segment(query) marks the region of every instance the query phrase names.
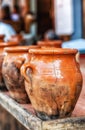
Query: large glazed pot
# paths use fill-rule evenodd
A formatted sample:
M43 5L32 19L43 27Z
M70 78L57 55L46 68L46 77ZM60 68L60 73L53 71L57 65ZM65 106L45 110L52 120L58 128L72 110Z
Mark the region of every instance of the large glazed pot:
M18 102L23 104L24 103L28 103L29 101L28 97L25 90L24 82L24 78L25 77L21 76L20 69L23 64L29 61L28 56L28 52L29 48L36 48L36 46L19 46L21 47L5 48L4 50L6 54L6 56L4 58L2 69L3 76L6 86L10 93L11 97L17 101Z
M22 66L21 71L22 75L24 76L26 81L25 86L27 92L32 104L36 111L38 116L42 119L46 120L50 119L61 118L70 116L74 108L80 94L82 86L82 77L79 66L76 61L75 55L76 57L77 50L73 49L64 49L48 48L46 49L33 49L29 50L30 56L30 62ZM28 74L26 73L28 69L31 70Z
M0 45L0 89L5 89L5 86L2 74L2 65L5 53L4 52L4 48L6 47L17 46L19 44L16 42L1 42Z
M62 42L61 40L51 40L53 41L49 40L45 40L47 41L39 41L37 42L38 46L43 47L52 47L61 48Z

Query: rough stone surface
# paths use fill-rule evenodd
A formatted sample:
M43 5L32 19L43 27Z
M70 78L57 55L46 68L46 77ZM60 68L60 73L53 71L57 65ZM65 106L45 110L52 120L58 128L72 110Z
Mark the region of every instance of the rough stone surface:
M12 116L3 108L1 106L0 104L0 130L28 130L24 127Z

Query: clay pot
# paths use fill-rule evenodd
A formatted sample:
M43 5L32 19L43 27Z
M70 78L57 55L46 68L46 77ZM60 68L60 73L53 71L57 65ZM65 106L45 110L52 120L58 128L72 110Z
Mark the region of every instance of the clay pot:
M79 66L76 61L75 54L76 56L77 50L73 49L64 49L48 48L46 49L31 49L29 50L30 58L30 62L22 66L21 71L22 75L24 76L26 81L25 86L25 88L30 99L32 104L36 111L38 116L39 117L44 120L60 118L66 117L70 116L74 108L80 94L82 86L82 77ZM29 68L29 72L28 74L26 73Z
M28 58L28 52L29 48L35 48L38 46L19 46L21 47L5 48L4 50L6 54L6 56L4 58L2 69L3 76L6 86L9 91L10 94L12 98L16 100L18 102L23 104L24 103L29 103L29 100L26 93L24 83L24 78L25 77L21 76L20 69L23 64L29 61Z
M53 40L55 41L51 40L53 41L49 40L45 40L47 41L39 41L37 42L38 46L43 47L52 47L61 48L62 42L61 40Z
M9 40L9 41L16 42L18 42L21 46L23 44L24 40L22 35L18 34L16 35L12 35Z
M5 35L0 35L0 42L4 42L4 39Z
M6 47L17 46L19 44L15 42L1 42L0 45L0 89L5 89L6 88L4 82L2 74L2 65L5 54L4 53L4 48Z

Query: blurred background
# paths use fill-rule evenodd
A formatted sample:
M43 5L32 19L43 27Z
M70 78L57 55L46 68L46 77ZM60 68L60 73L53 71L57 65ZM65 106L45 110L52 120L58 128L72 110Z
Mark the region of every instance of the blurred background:
M84 54L85 52L85 39L84 41L85 35L85 0L0 0L0 34L4 34L6 37L5 36L5 41L8 41L12 35L22 35L24 40L24 45L27 45L36 44L37 41L42 39L46 38L50 39L55 37L53 36L56 36L56 39L61 39L63 42L63 47L68 47L73 48L73 47L77 48L81 53L82 49ZM0 106L0 130L27 130L8 113Z
M45 32L52 30L56 32L57 35L65 41L70 40L76 39L83 38L85 37L85 17L84 12L85 14L85 7L84 9L85 3L85 1L83 0L59 0L19 0L0 0L1 2L0 7L1 5L0 17L0 21L4 21L3 22L11 25L17 34L18 33L22 34L26 37L25 38L29 37L28 40L32 38L33 39L34 37L34 40L41 38L44 36Z

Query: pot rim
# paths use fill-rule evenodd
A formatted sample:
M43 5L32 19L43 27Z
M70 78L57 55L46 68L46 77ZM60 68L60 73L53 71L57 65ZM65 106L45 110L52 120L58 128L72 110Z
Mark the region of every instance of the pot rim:
M29 50L29 54L65 54L63 55L68 54L75 54L79 51L77 49L73 49L61 48L54 48L48 47L50 48L46 48L42 49L44 48L35 49L31 49Z
M5 47L18 45L20 44L17 42L0 42L0 47Z
M12 53L21 52L28 52L30 48L31 50L32 48L35 49L39 47L37 46L31 45L33 46L21 46L11 47L7 47L3 49L5 50L3 51Z
M57 45L61 45L62 44L62 40L51 40L53 41L49 40L45 40L47 41L38 41L37 44L42 46L43 45L48 45L46 46L51 45L52 46Z

